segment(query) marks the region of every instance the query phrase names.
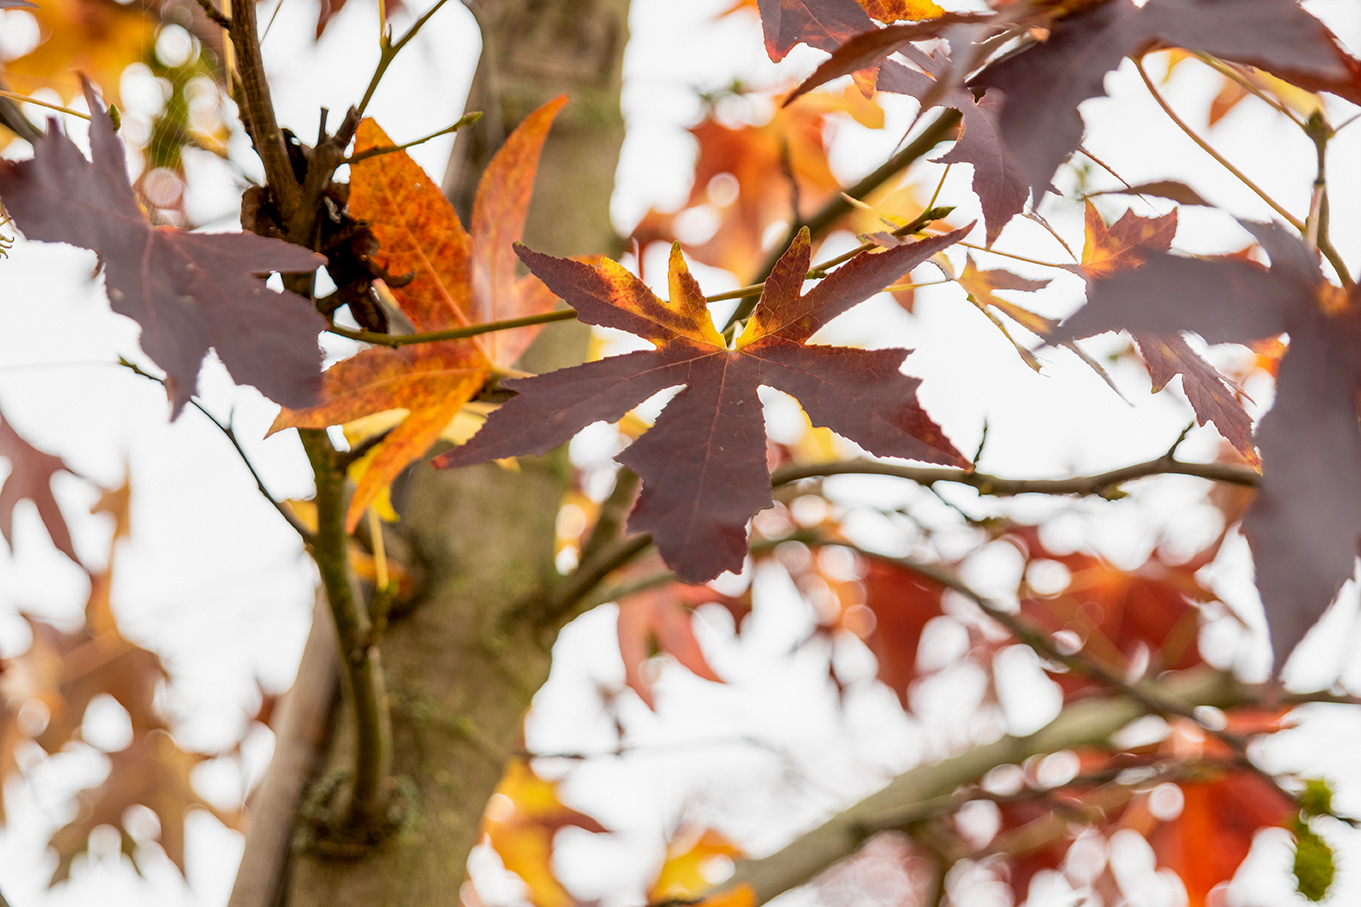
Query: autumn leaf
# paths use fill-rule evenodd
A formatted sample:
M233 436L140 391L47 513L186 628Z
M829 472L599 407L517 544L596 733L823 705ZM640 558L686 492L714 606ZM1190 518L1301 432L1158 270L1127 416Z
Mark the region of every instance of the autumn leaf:
M1079 552L1060 556L1041 547L1034 532L1028 535L1029 557L1059 562L1069 570L1070 578L1063 591L1043 597L1028 590L1020 604L1021 613L1051 633L1069 633L1085 657L1124 677L1141 659L1148 658L1146 671L1155 675L1164 671L1188 668L1202 662L1196 643L1200 623L1197 605L1215 600L1215 595L1197 580L1194 574L1211 559L1217 544L1202 555L1180 564L1172 563L1156 552L1134 570L1123 570L1096 556ZM1054 677L1068 696L1090 691L1094 684L1088 677L1068 673Z
M970 300L1002 333L1015 348L1025 363L1037 372L1041 365L1030 350L1018 343L991 309L996 308L1033 333L1045 338L1058 322L1040 315L1021 306L994 295L994 291L1005 290L1032 292L1046 287L1051 281L1029 279L1002 269L978 270L971 257L966 257L966 267L956 280L966 292Z
M945 14L945 11L932 0L857 0L872 18L878 21L888 23L906 20L916 21L934 18Z
M838 94L818 93L794 108L778 108L768 122L758 125L728 126L709 117L689 130L699 147L687 209L709 204L721 214L716 232L702 243L685 244L693 259L743 275L765 256L767 234L773 225L791 220L796 192L800 208L807 213L834 197L842 185L832 171L827 157L838 114L848 115L864 126L877 129L883 125L883 109L851 87ZM675 239L673 215L650 212L633 232L640 243Z
M183 750L166 731L156 730L136 738L128 748L109 755L111 766L108 776L100 785L77 795L82 807L76 819L54 832L48 844L57 852L58 864L49 884L55 884L68 878L74 856L87 849L90 833L99 825L110 825L120 831L120 848L131 857L135 855L135 843L124 826L124 815L129 807L140 804L155 812L160 829L158 842L166 855L183 873L185 869L185 816L190 809L203 809L231 828L238 824L236 817L225 814L198 795L191 783L192 769L212 756Z
M972 188L980 200L987 230L986 241L990 245L1009 221L1023 209L1030 190L1020 163L1001 140L997 119L1001 102L996 95L979 100L963 86L943 87L939 80L949 75L949 59L942 54L931 56L907 46L902 54L922 70L914 70L896 61L886 61L879 69L878 90L908 95L938 106L959 110L962 116L961 130L953 148L935 161L939 163L967 163L974 169Z
M695 636L693 609L699 605L725 597L705 586L694 586L674 582L642 590L624 597L618 603L618 641L625 668L626 683L651 709L656 707L651 683L643 667L655 650L669 655L697 677L716 682L723 682L709 665Z
M1093 197L1111 194L1149 196L1163 198L1186 205L1205 206L1209 207L1210 203L1191 187L1184 183L1174 180L1160 180L1145 183L1089 193L1087 197Z
M1317 254L1279 225L1245 223L1272 260L1269 270L1239 258L1191 259L1163 253L1151 255L1142 267L1097 279L1089 284L1087 304L1059 327L1058 337L1081 337L1119 328L1162 336L1189 329L1211 343L1248 342L1290 334L1290 345L1280 363L1274 407L1261 419L1256 436L1263 464L1262 485L1242 524L1254 553L1258 586L1269 623L1277 669L1353 573L1361 527L1361 433L1358 429L1356 395L1361 386L1361 325L1357 298L1327 283L1319 269Z
M123 4L113 0L45 0L39 5L23 2L8 2L0 5L31 10L39 28L40 42L25 55L3 62L4 75L20 93L28 94L41 88L55 89L66 104L82 93L81 73L100 88L105 97L118 103L120 78L126 66L146 60L153 49L160 19L158 3Z
M867 351L805 343L828 321L879 291L926 258L964 237L970 227L884 252L858 254L805 295L799 295L811 260L809 233L802 231L771 273L753 316L731 349L712 324L704 297L675 245L670 259L670 302L659 300L641 281L610 260L598 268L516 247L529 269L577 310L580 320L637 333L657 347L505 384L520 394L494 413L469 443L432 461L439 467L461 466L503 457L546 452L594 421L616 422L641 401L666 388L686 385L649 431L617 458L643 478L642 492L628 522L632 532L650 532L664 560L684 582L706 582L725 570L739 570L746 554L746 521L771 503L763 416L756 388L765 384L795 396L813 422L848 436L875 454L961 465L966 462L916 402L917 379L900 375L903 350Z
M707 828L697 834L693 832L683 833L668 842L666 856L655 881L649 890L648 903L653 904L676 900L694 900L712 888L714 884L705 877L705 867L715 859L725 857L732 859L742 856L743 850L717 830Z
M917 658L921 637L927 623L943 613L942 598L944 587L937 582L902 566L871 558L867 564L864 580L865 606L874 616L872 630L860 632L877 661L877 678L895 692L905 711L909 706L908 687L918 674Z
M18 162L0 161L0 195L18 227L31 239L72 244L96 251L104 265L106 288L113 310L135 319L142 327L141 346L166 373L175 416L196 392L198 371L211 345L237 382L254 385L272 399L294 406L310 404L320 387L320 354L316 338L326 323L307 301L295 294L270 291L260 275L273 271L310 272L325 262L324 258L298 246L251 234L202 234L151 226L142 214L127 178L124 152L104 108L87 81L84 92L92 114L90 137L93 160L88 162L55 122L35 144L33 159Z
M437 331L548 311L556 300L535 278L516 278L512 245L521 235L543 143L555 116L567 99L559 97L542 106L521 123L489 163L476 195L470 237L440 189L404 151L362 159L352 168L349 214L368 223L380 246L373 259L389 274L413 276L410 282L391 289L402 311L418 332ZM408 413L374 448L358 476L346 517L347 530L352 532L365 511L400 472L423 455L460 410L484 385L493 364L509 366L535 335L524 329L461 340L416 344L394 349L374 346L336 364L325 372L321 404L304 410L281 410L269 433L290 427L320 428L399 408ZM355 153L393 144L372 119L365 119L357 129Z
M1047 190L1055 170L1081 142L1083 127L1078 107L1083 100L1104 95L1104 77L1126 57L1136 57L1154 47L1173 46L1265 69L1293 82L1324 82L1344 97L1356 95L1355 62L1323 24L1294 2L1282 0L1152 0L1138 7L1130 0L1109 0L1050 22L1048 38L988 66L970 81L970 86L1004 94L999 123L1004 142L1021 163L1035 200Z
M0 415L0 455L9 461L10 469L0 488L0 534L12 548L13 544L12 529L14 507L22 500L31 500L55 547L79 564L79 559L74 549L69 529L51 489L51 482L58 472L71 472L61 458L42 452L28 443Z
M1212 420L1220 432L1252 465L1259 466L1260 462L1252 436L1252 422L1239 397L1239 390L1189 347L1179 333L1157 334L1134 331L1135 340L1148 368L1154 394L1162 390L1172 378L1181 375L1183 389L1201 426ZM1080 270L1089 280L1101 280L1114 274L1139 267L1152 255L1166 253L1170 248L1177 229L1177 211L1155 218L1146 218L1127 211L1115 224L1108 227L1095 207L1088 200L1085 215L1085 241Z
M822 50L830 50L843 43L852 36L873 27L873 22L863 7L852 0L759 0L758 4L765 38L765 47L772 62L781 61L796 44L805 43Z
M519 876L530 889L530 901L537 907L575 907L576 902L553 874L551 863L553 837L558 829L568 826L578 827L594 833L608 833L607 829L594 819L562 804L558 798L556 783L539 778L525 761L517 758L511 761L488 806L482 828L507 869Z

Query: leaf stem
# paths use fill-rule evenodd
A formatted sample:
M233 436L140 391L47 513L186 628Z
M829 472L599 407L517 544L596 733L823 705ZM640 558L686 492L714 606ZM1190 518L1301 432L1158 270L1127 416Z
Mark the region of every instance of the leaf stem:
M342 161L343 164L353 165L370 158L402 151L447 134L455 132L464 126L470 125L480 119L483 115L479 110L464 115L452 125L422 137L403 144L377 147L353 154Z
M354 340L380 346L395 348L415 344L463 339L479 335L524 327L576 319L577 313L569 308L536 315L478 324L448 330L401 335L391 335L363 330L352 330L332 325L328 332Z
M1201 137L1175 112L1157 89L1144 68L1142 60L1135 60L1136 67L1147 89L1155 101L1174 124L1196 144L1280 215L1293 227L1302 234L1306 231L1305 224L1293 215L1245 174L1231 163Z
M1000 251L993 247L986 247L961 241L956 245L972 250L991 254L1044 267L1068 271L1070 266L1031 258L1015 254Z
M91 120L90 115L65 107L49 103L11 91L0 89L0 97L7 98L18 102L29 103L48 109L81 118L87 121Z
M1321 113L1313 114L1305 128L1307 133L1316 146L1317 168L1314 190L1317 203L1311 205L1307 234L1310 242L1316 246L1333 267L1343 287L1350 291L1354 284L1346 263L1332 244L1329 232L1329 204L1326 177L1327 144L1335 133Z

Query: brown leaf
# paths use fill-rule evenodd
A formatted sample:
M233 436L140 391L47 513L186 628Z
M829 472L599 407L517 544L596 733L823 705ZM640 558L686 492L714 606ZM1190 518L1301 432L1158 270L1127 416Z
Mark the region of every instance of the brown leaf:
M0 415L0 454L10 462L10 472L0 489L0 534L8 544L13 545L12 532L13 511L19 501L27 499L33 503L54 545L79 565L80 561L75 552L69 530L51 489L51 481L58 472L71 472L61 458L41 452L29 444Z

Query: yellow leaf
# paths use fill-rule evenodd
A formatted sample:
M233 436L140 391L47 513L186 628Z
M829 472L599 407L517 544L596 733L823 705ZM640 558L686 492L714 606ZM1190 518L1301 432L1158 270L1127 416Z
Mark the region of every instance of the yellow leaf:
M706 829L697 837L690 835L679 836L668 844L666 859L647 897L650 903L671 900L693 900L714 886L705 876L706 867L717 857L735 858L742 854L742 850L717 831Z

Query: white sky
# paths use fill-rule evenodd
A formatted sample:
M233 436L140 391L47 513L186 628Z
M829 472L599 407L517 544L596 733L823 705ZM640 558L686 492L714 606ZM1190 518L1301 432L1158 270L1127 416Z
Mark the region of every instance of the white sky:
M263 501L224 438L193 410L171 425L161 388L112 365L119 354L138 359L135 324L109 312L86 251L21 242L0 268L0 407L22 435L94 481L112 488L131 464L135 537L121 549L113 600L125 634L163 654L174 679L165 698L185 747L230 745L253 704L255 677L274 691L287 686L306 632L314 577L295 537ZM861 682L840 708L825 683L825 652L787 653L811 628L812 612L767 576L758 579L769 603L734 641L720 614L705 612L699 628L713 665L728 685L707 684L673 668L662 670L657 715L626 694L620 708L637 756L588 760L571 773L565 796L619 833L560 837L562 876L580 896L623 907L656 868L661 837L682 816L714 822L755 852L765 852L965 733L956 720L974 677L955 671L945 707L906 719L887 689ZM826 332L828 341L917 347L905 370L925 378L920 398L962 451L975 448L985 418L990 434L981 468L1007 476L1036 476L1120 466L1161 454L1191 416L1177 393L1148 396L1146 375L1130 365L1114 369L1128 407L1068 353L1046 352L1044 375L1034 375L953 286L921 290L915 317L882 298L865 304ZM768 63L754 17L710 21L727 2L635 0L624 103L630 127L613 208L625 228L651 206L673 207L685 200L694 147L683 131L700 113L693 89L719 87L736 76L753 85L781 85L809 71L821 55L803 48L778 67ZM12 820L0 839L0 886L15 907L88 904L220 905L230 886L240 839L201 814L191 818L188 888L164 861L153 861L145 882L113 858L77 865L73 883L45 893L53 859L42 851L47 834L71 816L69 793L103 775L101 755L79 747L5 790ZM314 6L297 0L285 5L264 48L281 122L310 135L319 105L338 113L361 94L376 56L376 12L363 0L350 2L317 47L310 44ZM1107 80L1111 98L1084 104L1091 150L1132 183L1178 175L1239 216L1267 219L1271 212L1162 118L1127 66ZM399 142L453 121L461 111L478 44L470 15L451 3L392 68L370 111ZM553 677L536 703L529 744L542 751L600 751L616 742L597 706L596 687L622 682L608 605L570 626L557 647ZM1093 545L1118 562L1136 563L1165 529L1188 547L1217 531L1203 510L1187 507L1199 485L1176 481L1141 487L1127 503L1024 504L1035 516L1063 510L1054 535L1061 542ZM0 550L0 655L17 655L29 642L19 611L77 621L87 593L83 574L54 552L27 504L16 514L16 558ZM1312 151L1297 131L1247 102L1209 135L1216 145L1301 217L1307 206ZM221 419L233 412L239 434L277 498L308 495L310 475L293 432L260 441L276 408L211 365L201 379L203 400ZM1281 766L1307 765L1346 780L1338 806L1361 814L1360 717L1334 711L1280 750ZM1359 263L1361 184L1344 164L1361 153L1359 125L1333 142L1333 229L1336 246ZM889 107L889 127L876 134L847 122L833 157L839 175L850 182L890 153L912 113L906 102ZM218 229L233 228L238 192L215 163L200 161L191 168L191 212ZM1355 639L1349 611L1337 614L1296 674L1302 686L1331 683ZM1193 253L1239 249L1247 237L1221 213L1184 208L1176 247ZM58 489L83 559L101 564L111 531L101 518L81 518L95 494L79 480L64 480ZM1290 903L1279 835L1236 889L1245 904ZM1257 613L1242 544L1236 544L1214 571L1227 599L1249 616ZM1215 83L1187 63L1167 91L1191 123L1202 123ZM1018 219L999 242L1001 248L1061 262L1064 251L1043 231ZM1343 0L1309 3L1352 47L1361 47L1361 5ZM1065 315L1081 302L1081 281L1060 277L1032 302L1045 315ZM847 500L920 499L918 492L850 478L829 487ZM1043 212L1076 250L1081 244L1081 208L1051 199ZM967 167L956 167L940 199L959 206L957 223L975 217ZM1047 720L1043 686L1031 686L1034 704L1009 716L1015 730ZM441 175L452 137L412 150L426 170ZM846 674L873 675L869 656L849 643L835 654ZM1219 439L1209 428L1194 431L1182 451L1188 457L1212 458ZM868 517L859 521L868 544L891 549L907 542ZM108 711L88 726L91 739L118 748L118 718ZM229 793L238 782L224 765L205 771L204 795ZM145 109L147 83L132 76L124 86L127 116ZM258 733L245 748L253 771L262 769L270 741ZM1001 587L1007 566L978 563L971 578ZM731 276L696 268L711 293L735 284ZM1264 670L1261 640L1239 659L1250 673ZM1043 278L1052 273L982 257L980 263ZM772 427L789 425L789 403L774 401ZM1343 875L1342 904L1361 888L1355 871ZM599 461L598 451L585 441L573 451L585 465ZM960 490L946 493L966 509L986 506ZM1094 355L1119 346L1109 336L1089 342ZM1240 352L1213 350L1217 362L1235 362ZM930 187L941 168L931 167L917 181ZM515 892L489 883L488 900ZM339 356L353 347L333 338L328 347ZM1270 389L1253 387L1260 413ZM252 160L239 135L239 161ZM1348 840L1353 867L1361 850Z

